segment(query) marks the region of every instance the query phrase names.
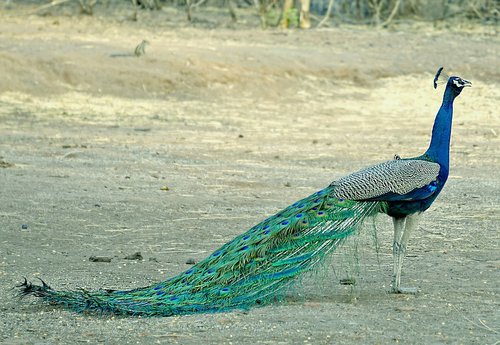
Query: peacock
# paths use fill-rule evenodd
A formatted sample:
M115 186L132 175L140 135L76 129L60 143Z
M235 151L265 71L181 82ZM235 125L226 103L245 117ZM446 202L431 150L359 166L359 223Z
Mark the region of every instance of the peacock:
M217 312L247 308L272 302L300 275L312 269L349 237L358 231L365 219L379 213L384 213L392 217L394 226L392 292L397 293L415 293L417 289L401 287L401 272L409 236L416 227L420 214L429 208L441 191L447 180L449 172L449 152L454 100L470 82L457 76L448 77L442 103L435 119L429 147L423 155L412 158L401 158L397 156L393 159L356 172L335 181L325 188L291 205L253 227L216 250L203 260L173 278L144 287L127 290L106 290L88 291L84 289L64 291L54 289L43 281L38 285L25 280L19 286L21 296L32 295L51 303L78 312L95 312L122 315L167 316ZM435 89L442 72L441 66L434 79Z

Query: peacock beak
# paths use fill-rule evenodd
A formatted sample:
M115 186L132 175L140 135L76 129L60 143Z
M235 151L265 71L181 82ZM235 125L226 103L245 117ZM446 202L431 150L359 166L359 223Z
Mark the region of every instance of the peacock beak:
M463 87L472 87L472 83L470 81L463 79L462 80L463 84L464 83Z

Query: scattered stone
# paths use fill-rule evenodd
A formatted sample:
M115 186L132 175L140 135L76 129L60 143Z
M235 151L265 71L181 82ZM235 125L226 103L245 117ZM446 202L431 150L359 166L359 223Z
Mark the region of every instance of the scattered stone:
M169 187L167 186L164 186L160 187L160 190L164 191L168 191L169 189Z
M89 261L94 262L104 262L108 263L111 262L112 258L111 257L103 256L91 256L90 258L89 256Z
M21 229L25 230L28 229L28 225L26 224L22 224L21 227Z
M316 302L304 302L303 306L310 308L320 308L324 305L322 303Z
M157 262L158 263L159 262L157 258L155 257L149 257L148 261L153 262Z
M63 149L78 148L87 148L87 145L83 144L64 144L61 146Z
M0 168L9 168L14 166L14 164L7 162L3 160L0 160Z
M344 279L340 279L340 284L343 285L356 285L356 281L355 278L342 278Z
M243 134L239 134L238 137L239 138L244 138L244 135Z
M194 258L188 258L185 263L189 265L193 265L197 263L196 262Z
M124 259L129 260L143 260L143 256L142 256L141 252L135 252L134 254L128 255L124 257Z
M63 158L67 159L76 158L80 155L80 152L76 151L74 152L70 152L64 155Z
M413 307L409 306L402 306L398 307L395 307L395 310L401 312L411 312L417 310Z
M287 182L283 185L286 187L291 187L291 183L289 182Z

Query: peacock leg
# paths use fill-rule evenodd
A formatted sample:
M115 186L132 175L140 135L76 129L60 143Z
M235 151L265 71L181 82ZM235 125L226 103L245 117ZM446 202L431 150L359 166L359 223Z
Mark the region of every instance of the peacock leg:
M405 223L407 218L393 218L394 229L393 252L393 267L392 290L393 292L397 293L399 288L402 263L400 260L402 259L400 254L401 248L401 239L404 232Z
M400 287L402 266L406 251L407 244L410 236L413 231L417 226L418 220L418 214L414 214L403 218L393 218L394 228L393 255L393 262L394 268L392 286L392 291L396 293L415 294L418 290L415 288Z

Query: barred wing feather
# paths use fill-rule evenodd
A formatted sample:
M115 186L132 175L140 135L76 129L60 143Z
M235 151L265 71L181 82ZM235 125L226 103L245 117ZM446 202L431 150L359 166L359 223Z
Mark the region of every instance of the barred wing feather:
M435 182L440 171L440 165L429 161L413 159L395 159L359 171L346 176L336 181L331 184L335 191L335 195L340 198L352 200L369 200L390 193L394 193L398 195L402 195L406 194Z

